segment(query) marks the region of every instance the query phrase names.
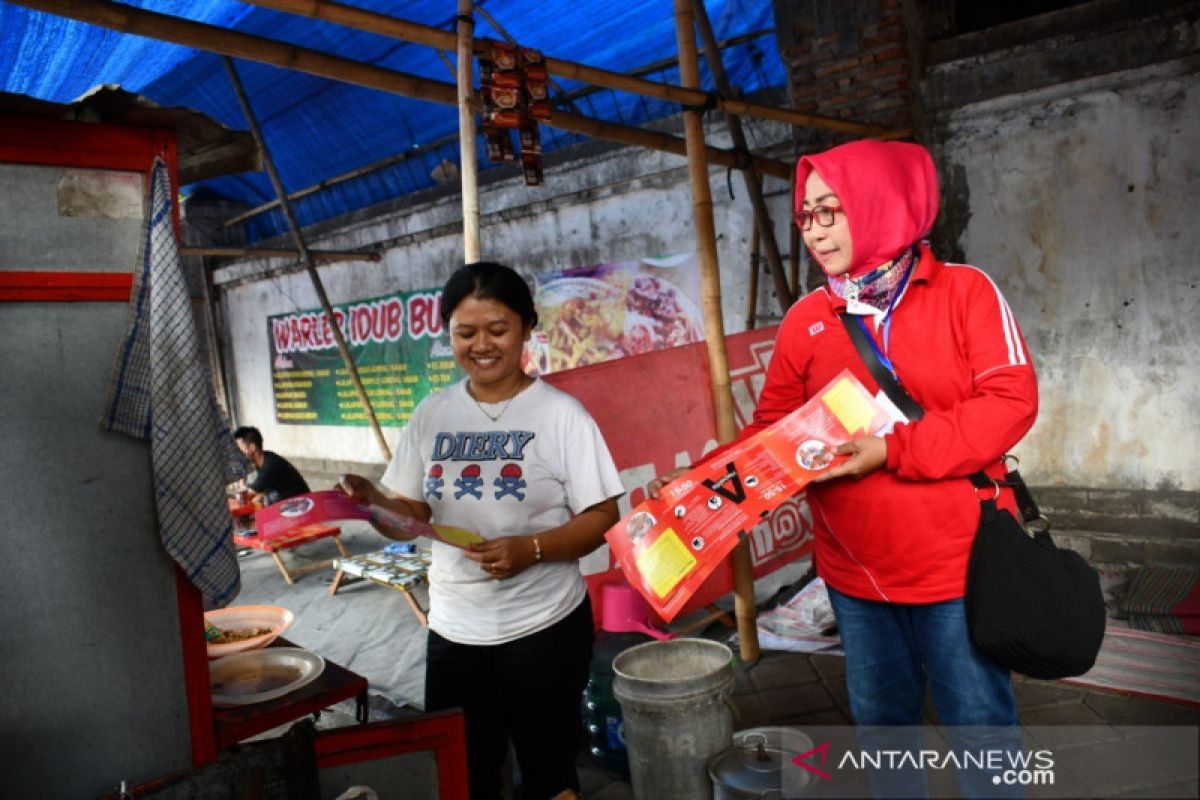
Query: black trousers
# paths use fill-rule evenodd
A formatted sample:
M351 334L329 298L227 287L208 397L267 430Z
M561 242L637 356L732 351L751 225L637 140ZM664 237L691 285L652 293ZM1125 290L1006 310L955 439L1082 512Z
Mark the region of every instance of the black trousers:
M587 596L579 606L562 620L546 629L505 644L485 646L463 645L446 640L432 630L428 631L425 704L428 711L462 707L465 716L470 794L471 800L494 800L499 797L501 771L510 738L516 754L525 800L545 800L567 789L580 790L575 764L582 739L581 696L587 682L594 640L592 610Z

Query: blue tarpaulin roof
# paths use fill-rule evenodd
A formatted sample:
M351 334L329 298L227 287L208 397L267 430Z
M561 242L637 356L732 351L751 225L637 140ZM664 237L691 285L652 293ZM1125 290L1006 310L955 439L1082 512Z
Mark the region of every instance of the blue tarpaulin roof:
M301 199L295 206L302 225L322 220L434 185L431 174L442 161L459 162L455 107L406 97L249 61L236 60L238 70L286 189L292 192L387 157L412 151L412 157ZM236 130L248 127L218 54L122 33L0 2L0 90L60 103L70 102L99 84L115 84L164 106L186 106ZM640 0L485 0L478 4L517 42L552 57L625 73L674 56L677 48L672 3ZM288 43L453 84L451 69L433 48L229 0L138 0L127 5ZM784 85L785 71L777 51L771 0L706 0L706 7L718 40L762 32L724 50L724 63L732 85L749 94ZM576 100L578 114L636 126L678 113L678 104L605 89ZM458 6L451 0L355 0L351 5L451 31ZM196 183L225 198L256 205L276 198L265 173L243 173ZM247 227L251 240L284 231L282 215L274 212L256 217ZM542 126L543 150L548 152L580 140L578 135ZM644 75L648 79L679 85L678 69L672 65ZM477 14L475 37L502 40L506 37ZM550 75L567 94L584 87L581 83ZM713 89L712 77L702 65L703 87ZM480 165L487 167L480 140Z

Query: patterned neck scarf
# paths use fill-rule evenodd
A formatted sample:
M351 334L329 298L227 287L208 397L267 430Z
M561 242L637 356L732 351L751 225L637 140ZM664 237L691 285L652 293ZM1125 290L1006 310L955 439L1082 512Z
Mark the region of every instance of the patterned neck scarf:
M829 277L829 286L835 295L847 301L855 300L884 312L891 306L898 288L903 284L905 277L916 262L917 248L914 246L909 248L898 258L857 277L833 276Z

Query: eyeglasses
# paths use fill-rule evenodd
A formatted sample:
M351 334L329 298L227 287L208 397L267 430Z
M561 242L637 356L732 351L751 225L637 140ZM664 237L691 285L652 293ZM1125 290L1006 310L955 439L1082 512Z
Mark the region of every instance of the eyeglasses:
M795 220L797 225L801 231L807 231L811 229L814 219L821 227L829 227L834 224L836 214L844 212L841 206L817 206L810 210L802 210L796 213Z

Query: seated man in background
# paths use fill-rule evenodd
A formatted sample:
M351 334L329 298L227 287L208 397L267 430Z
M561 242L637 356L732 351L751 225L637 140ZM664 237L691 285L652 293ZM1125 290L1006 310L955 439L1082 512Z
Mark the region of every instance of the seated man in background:
M261 432L256 427L240 427L233 434L239 449L251 463L256 471L252 477L248 475L245 487L256 504L265 506L310 491L306 482L297 470L286 459L271 451L264 451Z

